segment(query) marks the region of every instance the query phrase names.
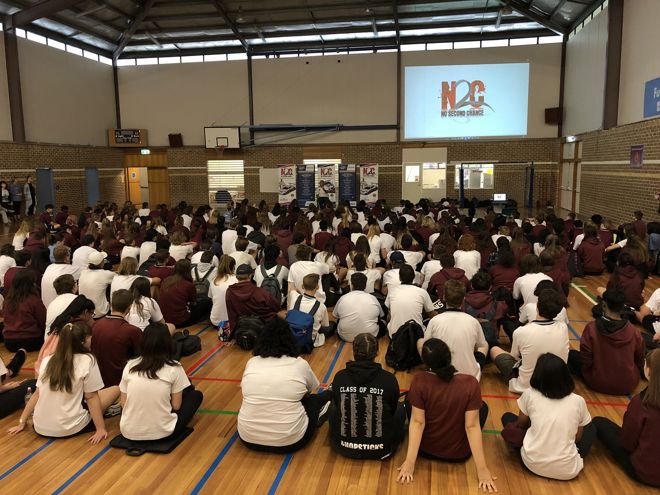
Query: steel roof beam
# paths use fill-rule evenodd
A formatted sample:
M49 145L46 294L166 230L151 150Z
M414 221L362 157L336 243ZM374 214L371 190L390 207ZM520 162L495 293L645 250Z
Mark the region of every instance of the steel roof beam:
M557 34L562 35L567 34L568 30L564 27L556 23L549 18L531 10L527 4L519 0L504 0L503 3L515 11L553 31Z
M144 20L155 3L155 0L145 0L138 9L135 16L127 29L122 34L117 43L117 47L113 53L113 58L116 59L120 56L138 27Z
M250 48L247 42L232 19L229 16L224 6L220 0L212 0L213 4L220 14L224 21L231 30L247 52Z
M39 19L51 16L63 10L69 9L82 1L80 0L45 0L31 7L26 8L10 16L10 27L20 27L25 26Z

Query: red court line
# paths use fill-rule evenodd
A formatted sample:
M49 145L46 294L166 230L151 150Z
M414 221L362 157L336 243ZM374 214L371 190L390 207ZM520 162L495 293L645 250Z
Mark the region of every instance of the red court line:
M220 342L205 354L186 371L188 375L192 373L203 364L204 361L221 347L224 345L224 342Z
M204 377L190 376L192 377L188 377L192 380L210 381L221 382L229 382L240 383L241 379L220 378L208 377Z

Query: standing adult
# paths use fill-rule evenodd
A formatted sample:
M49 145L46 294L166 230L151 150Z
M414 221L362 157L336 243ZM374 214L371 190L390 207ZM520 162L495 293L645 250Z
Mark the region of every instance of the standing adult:
M23 188L18 182L17 178L13 176L9 189L13 206L13 210L16 218L20 218L21 205L23 198Z
M32 176L28 174L23 190L23 194L25 199L26 215L29 217L33 217L36 204L36 190L34 185Z

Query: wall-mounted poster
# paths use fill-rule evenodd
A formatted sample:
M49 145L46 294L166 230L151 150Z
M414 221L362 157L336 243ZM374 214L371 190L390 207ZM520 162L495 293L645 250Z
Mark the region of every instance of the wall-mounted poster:
M356 165L352 164L339 164L339 201L349 201L352 205L356 204L357 193L356 182Z
M654 117L660 115L660 77L653 80L647 81L645 85L644 106L644 118Z
M644 146L642 145L631 145L630 162L630 168L642 168L643 164L643 160Z
M315 201L315 164L306 164L304 165L297 165L296 168L297 173L296 176L297 196L298 202L300 207L305 207L310 203Z
M296 197L296 182L295 165L281 165L279 168L279 197L278 202L282 205L289 205Z
M366 201L367 204L374 205L378 198L378 168L376 164L364 164L360 166L360 201Z
M318 175L317 180L318 184L317 189L317 202L321 203L321 198L328 198L326 199L335 204L336 200L336 189L335 164L319 164L317 167Z

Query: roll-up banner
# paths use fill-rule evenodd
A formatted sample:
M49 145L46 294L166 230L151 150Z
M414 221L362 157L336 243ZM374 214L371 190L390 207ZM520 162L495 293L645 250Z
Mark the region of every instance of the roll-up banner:
M339 201L349 201L351 205L355 205L357 197L357 187L356 165L352 164L339 164Z
M317 192L317 203L321 197L327 197L330 202L335 203L336 201L336 189L335 164L319 164L317 167L318 175L317 179L318 183Z
M377 164L359 164L360 174L360 201L365 201L368 205L374 205L378 198L378 168Z
M296 197L296 180L295 165L279 165L279 197L278 202L282 205L289 205Z
M296 165L297 174L296 175L297 197L298 203L300 207L305 207L310 203L315 201L315 191L316 187L315 182L315 164L306 164L304 165Z

